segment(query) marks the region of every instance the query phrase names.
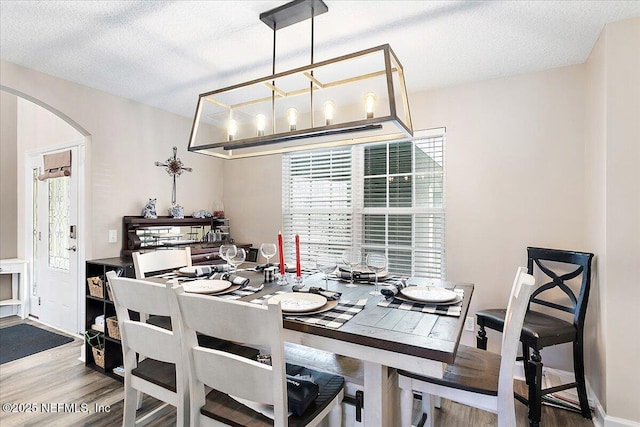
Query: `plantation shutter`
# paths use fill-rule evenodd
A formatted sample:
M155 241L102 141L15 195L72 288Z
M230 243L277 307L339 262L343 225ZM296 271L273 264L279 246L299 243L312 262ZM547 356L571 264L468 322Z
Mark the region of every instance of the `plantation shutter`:
M328 150L292 153L283 156L283 217L286 258L289 266L293 265L295 253L294 236L299 233L301 244L301 261L304 267L314 269L317 255L334 254L340 260L341 251L350 247L360 248L365 254L372 251L386 252L389 262L388 270L393 273L423 277L445 278L445 233L444 128L416 134L413 140L385 143L376 143Z
M319 254L333 254L339 258L344 248L350 246L353 238L352 226L353 214L352 156L350 147L336 149L290 153L283 156L283 236L285 240L285 261L288 266L295 266L295 254L294 239L296 234L300 234L301 250L301 263L303 268L315 268L315 260Z

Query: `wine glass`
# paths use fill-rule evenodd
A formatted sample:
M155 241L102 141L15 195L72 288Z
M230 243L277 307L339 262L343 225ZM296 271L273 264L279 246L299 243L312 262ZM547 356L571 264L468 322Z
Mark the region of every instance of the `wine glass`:
M369 294L374 295L382 295L378 288L378 273L384 270L387 266L387 258L385 254L380 252L372 252L367 255L366 260L366 264L368 268L374 272L375 276L375 286L374 290L369 292Z
M362 258L362 254L360 250L348 249L343 252L342 257L343 262L350 267L350 283L345 286L348 287L358 287L354 282L354 276L353 272L355 267L360 263Z
M233 249L229 249L227 253L228 260L232 267L233 273L237 273L237 267L246 261L246 250L243 248L237 248L234 254Z
M336 258L332 256L325 255L323 256L319 256L316 260L316 266L319 271L324 274L325 278L325 289L328 290L328 275L336 270L337 266L337 262Z
M269 259L274 256L275 256L276 252L276 245L273 243L262 243L260 246L260 251L262 255L266 260L265 268L270 266Z
M229 244L221 244L219 248L219 254L220 258L224 260L228 263L229 263L229 261L227 257L228 255L233 256L235 255L237 251L237 247L235 245Z

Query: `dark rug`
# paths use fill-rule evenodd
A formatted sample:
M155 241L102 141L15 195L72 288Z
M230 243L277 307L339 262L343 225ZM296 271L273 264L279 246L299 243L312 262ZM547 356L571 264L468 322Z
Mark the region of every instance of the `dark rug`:
M2 364L65 344L73 341L73 338L50 332L28 324L19 324L12 326L0 329L0 364Z

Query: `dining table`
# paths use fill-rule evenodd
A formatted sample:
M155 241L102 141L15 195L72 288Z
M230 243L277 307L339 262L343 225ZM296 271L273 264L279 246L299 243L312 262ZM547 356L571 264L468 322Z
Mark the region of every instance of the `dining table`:
M348 282L333 275L326 287L330 291L341 293L339 302L344 310L335 314L335 319L317 321L318 315L307 319L304 313L283 313L283 338L287 342L360 360L363 366L363 426L399 426L399 409L396 369L408 370L422 375L441 378L446 364L454 362L474 288L474 284L430 279L412 279L413 284L443 287L456 292L461 302L456 305L453 315L413 306L394 299L392 305L383 297L368 294L373 288L373 281L359 282L357 287L347 287ZM253 265L240 270L236 274L249 279L252 292L240 292L231 298L241 301L263 303L273 296L291 292L294 283L304 285L303 291L311 287L326 288L323 274L306 274L297 282L290 275L287 285L278 285L276 281L264 283L262 271L254 271ZM380 284L393 283L392 279Z

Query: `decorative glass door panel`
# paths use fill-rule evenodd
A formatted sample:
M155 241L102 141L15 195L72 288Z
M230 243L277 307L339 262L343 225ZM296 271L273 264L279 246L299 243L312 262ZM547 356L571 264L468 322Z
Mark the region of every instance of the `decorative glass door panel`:
M49 190L49 258L48 262L50 267L66 271L69 271L70 261L70 251L68 250L70 226L70 177L61 177L48 180Z

